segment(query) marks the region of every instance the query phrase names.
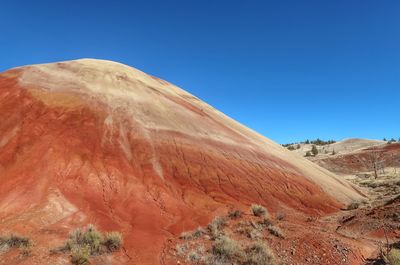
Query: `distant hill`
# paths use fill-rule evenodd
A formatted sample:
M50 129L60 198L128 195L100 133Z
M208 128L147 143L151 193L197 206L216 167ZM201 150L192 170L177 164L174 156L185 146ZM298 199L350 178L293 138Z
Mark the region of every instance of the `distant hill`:
M344 154L352 152L357 150L386 144L387 142L380 140L376 140L356 138L348 138L337 142L327 141L318 141L323 144L316 144L315 141L310 141L310 143L304 143L306 142L290 144L286 146L288 149L302 156L306 156L307 152L311 152L314 145L318 152L317 157L321 158L321 156L329 156L333 154Z

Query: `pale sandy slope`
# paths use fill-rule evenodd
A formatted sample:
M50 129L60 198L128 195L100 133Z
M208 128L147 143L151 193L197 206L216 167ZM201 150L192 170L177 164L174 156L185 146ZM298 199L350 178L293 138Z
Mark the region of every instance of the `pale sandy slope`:
M339 201L345 203L360 199L360 196L349 183L340 179L335 175L307 160L300 155L291 152L263 136L238 123L185 91L167 82L160 80L131 67L110 61L87 59L72 61L31 66L21 68L23 72L20 82L22 86L35 87L39 89L45 89L60 93L67 92L72 92L87 98L93 97L104 104L108 110L110 116L105 122L112 124L116 113L124 113L124 117L129 117L131 123L140 124L143 129L143 134L146 134L146 130L170 130L184 134L201 138L207 138L235 145L246 145L250 149L261 151L288 162L295 167L308 178ZM360 148L366 144L356 140L347 140L345 144L341 143L335 144L335 150L339 151L349 148ZM194 116L199 111L210 118L200 120ZM168 98L173 96L179 98L180 104L172 104ZM187 103L187 108L195 107L195 112L188 112L181 106ZM121 141L121 148L127 150L126 155L130 155L122 136ZM156 156L153 162L154 169L160 171ZM61 104L59 100L53 100L50 104ZM40 99L40 92L36 95ZM209 128L215 128L211 132Z
M374 146L378 146L384 144L386 144L386 142L381 140L365 139L355 138L351 138L349 139L345 139L343 140L330 145L327 150L329 151L334 150L343 154L344 153L348 153L362 149L369 148Z
M331 155L333 151L337 154L347 154L359 150L372 147L382 145L387 143L381 140L366 139L356 138L347 138L349 139L344 139L335 143L321 146L316 146L319 152L318 156ZM306 152L311 151L313 144L300 144L300 148L292 151L296 153L305 156ZM297 146L295 143L294 147L297 148Z

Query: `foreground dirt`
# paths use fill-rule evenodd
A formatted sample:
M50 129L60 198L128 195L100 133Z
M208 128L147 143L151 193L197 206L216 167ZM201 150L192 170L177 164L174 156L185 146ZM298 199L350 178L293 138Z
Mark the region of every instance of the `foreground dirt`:
M306 217L302 216L285 215L284 219L273 217L269 218L274 226L281 231L282 236L278 236L269 232L267 228L257 225L261 221L260 217L254 217L250 213L234 220L229 220L222 233L227 236L235 240L244 248L256 242L264 242L272 250L277 261L285 264L364 264L364 261L374 252L376 248L373 242L359 238L351 238L336 231L338 216L332 216L325 218L320 218L313 216ZM206 256L214 242L207 233L205 235L195 240L179 239L171 240L170 247L166 260L168 264L174 264L178 260L180 264L203 264L202 261L198 262L190 262L188 258L191 252L198 250L202 248L207 250L203 253L202 259ZM185 246L185 251L178 251Z
M234 239L244 248L256 242L264 242L273 252L277 260L285 264L385 264L380 257L381 250L385 250L388 245L397 246L400 241L400 194L398 188L384 189L378 187L387 187L400 180L400 175L393 174L399 169L386 170L392 173L388 176L381 176L377 181L374 177L373 172L363 172L361 180L354 176L350 179L362 189L368 197L347 209L343 209L335 214L324 216L298 215L287 212L281 212L274 216L270 215L267 219L271 220L272 225L282 232L282 238L270 233L268 229L259 224L261 219L252 215L248 209L242 209L248 212L241 217L233 220L229 219L226 226L223 230L222 234ZM171 265L177 260L181 264L203 264L204 262L190 262L189 258L192 253L204 249L200 256L204 259L211 251L212 246L215 242L207 232L198 239L171 239L167 259ZM366 181L368 175L367 185L363 185ZM179 251L183 246L185 251Z
M397 245L400 240L400 202L399 198L400 194L400 143L394 143L390 144L384 143L384 144L357 150L349 153L330 156L311 158L315 162L339 175L344 179L350 181L359 187L368 197L359 203L359 208L348 212L344 212L340 218L337 232L351 238L367 240L377 248L366 264L384 264L379 257L381 249L385 249L389 245ZM376 164L376 173L373 169Z

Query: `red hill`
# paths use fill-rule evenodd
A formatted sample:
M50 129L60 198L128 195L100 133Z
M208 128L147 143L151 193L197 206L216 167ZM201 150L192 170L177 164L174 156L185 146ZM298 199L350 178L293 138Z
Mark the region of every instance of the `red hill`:
M167 239L176 237L183 231L207 224L213 217L231 207L246 208L253 203L261 204L273 213L283 210L302 215L325 215L334 212L360 196L348 183L340 180L334 175L236 122L180 88L127 66L107 61L85 59L59 63L21 67L2 73L0 79L0 233L14 232L28 235L34 239L38 248L31 259L18 264L54 264L55 257L49 257L48 250L60 244L72 229L91 223L104 230L119 230L125 237L124 252L114 255L114 264L160 264ZM17 263L16 258L9 255L9 264Z

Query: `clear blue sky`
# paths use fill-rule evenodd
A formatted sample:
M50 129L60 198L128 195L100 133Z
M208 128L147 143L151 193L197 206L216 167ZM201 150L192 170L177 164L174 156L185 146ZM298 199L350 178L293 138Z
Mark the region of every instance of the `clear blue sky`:
M167 1L38 1L1 1L0 71L21 65L82 58L97 58L117 61L130 65L178 85L237 120L270 138L282 143L314 138L335 139L350 137L382 138L400 137L400 1L353 0L311 1L248 1L236 0L216 1L195 0Z

